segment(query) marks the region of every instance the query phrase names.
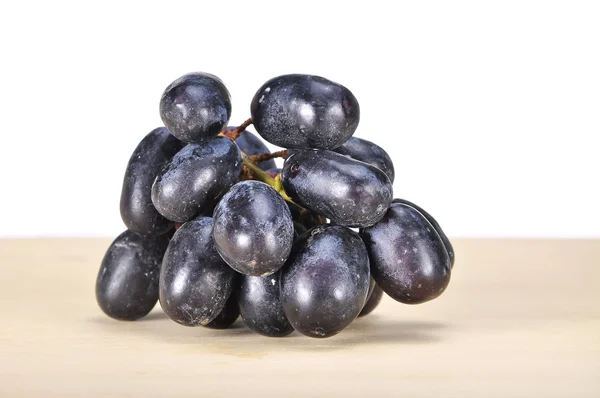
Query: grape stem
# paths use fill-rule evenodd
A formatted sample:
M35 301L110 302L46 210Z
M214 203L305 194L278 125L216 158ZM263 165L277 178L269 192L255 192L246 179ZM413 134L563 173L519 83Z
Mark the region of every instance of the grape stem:
M251 161L255 163L259 163L263 161L272 159L277 158L287 158L288 154L288 151L284 149L284 150L277 151L272 153L266 153L255 155L248 156L248 157Z
M243 154L243 164L251 175L253 179L260 181L267 184L277 191L281 195L283 199L291 203L295 203L287 194L284 189L281 182L281 174L279 174L274 178L269 175L264 171L257 166L251 158L250 156Z
M222 135L234 141L236 140L245 129L253 123L252 119L250 118L246 120L240 125L234 129L229 131L224 130L221 134Z

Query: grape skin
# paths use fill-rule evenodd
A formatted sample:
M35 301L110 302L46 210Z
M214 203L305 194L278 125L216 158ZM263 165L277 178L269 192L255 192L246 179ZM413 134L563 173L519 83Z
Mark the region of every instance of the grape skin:
M329 337L338 333L350 324L359 314L365 303L369 287L370 276L368 255L364 243L356 233L346 227L331 225L321 225L306 233L296 241L289 259L282 271L281 284L281 301L287 318L294 328L301 333L311 337Z
M136 320L148 314L156 304L159 296L159 275L161 262L169 240L168 234L153 238L143 238L132 231L126 230L112 242L103 258L97 278L95 290L97 301L100 307L108 316L120 320Z
M438 222L427 212L423 209L417 205L413 203L406 200L397 198L392 201L392 203L399 203L404 204L413 208L422 214L426 218L436 231L439 235L442 240L450 258L451 269L454 265L455 256L453 247L450 241L447 236L443 231Z
M223 197L215 209L213 235L217 250L223 259L234 269L242 274L258 276L271 274L278 270L285 262L290 252L293 240L294 228L290 212L285 202L277 192L267 184L251 180L238 183Z
M225 137L218 137L201 144L189 144L176 154L171 161L158 175L152 187L152 201L157 210L167 219L178 222L184 222L190 220L207 208L214 205L215 201L229 189L237 180L240 174L242 161L239 149L231 140Z
M373 143L367 140L355 137L350 137L344 144L333 150L336 152L350 157L353 159L364 162L376 167L384 172L389 178L391 183L393 183L395 175L393 163L390 157L384 149Z
M230 295L223 309L217 316L217 317L204 326L207 328L214 329L226 329L230 327L238 318L240 314L238 304L236 292L236 287L239 283L234 282L234 286ZM234 280L234 281L238 279L239 273Z
M361 230L361 236L369 252L372 274L378 286L382 288L385 293L397 301L408 304L418 304L437 298L446 288L450 279L450 259L446 249L439 235L423 215L412 207L404 204L397 203L391 205L388 211L382 220L371 227Z
M264 139L273 144L286 148L313 148L332 149L337 147L351 137L358 125L360 117L360 111L358 101L347 88L339 84L318 76L293 74L280 76L267 81L257 92L253 98L251 105L252 120L257 131Z
M122 219L127 228L143 236L158 236L173 228L173 222L162 216L153 205L151 199L151 187L157 175L165 165L184 145L171 134L168 129L162 127L153 130L143 138L134 151L128 163L123 181L120 203L120 211Z
M375 167L362 162L356 161L345 156L331 151L314 149L310 150L296 151L286 159L282 173L282 181L285 191L295 202L308 209L331 220L333 224L351 227L366 227L374 224L382 218L391 203L393 195L392 185L385 173Z
M277 272L267 277L253 276L242 276L242 281L238 293L238 299L241 316L247 326L252 330L262 335L272 337L282 337L288 335L294 330L285 315L280 299L280 280L281 272Z
M215 248L211 233L213 225L213 219L206 217L199 217L184 224L177 230L167 248L163 261L160 274L160 303L165 313L174 321L185 326L205 326L215 319L223 310L232 292L234 280L236 274L221 258Z
M160 115L166 127L180 140L187 143L200 143L218 135L227 124L231 115L231 98L227 89L219 78L211 74L198 72L187 74L176 80L165 89L160 101Z

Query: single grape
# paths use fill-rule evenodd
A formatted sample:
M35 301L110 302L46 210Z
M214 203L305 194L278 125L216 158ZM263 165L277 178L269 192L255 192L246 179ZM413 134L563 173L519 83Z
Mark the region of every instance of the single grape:
M205 73L189 73L176 80L167 87L162 95L160 102L160 115L166 127L179 139L187 143L199 143L207 139L217 136L227 124L231 115L231 101L229 92L220 79L213 75Z
M232 291L235 276L235 272L222 260L215 248L211 233L213 225L213 219L206 217L199 217L184 224L176 231L166 251L160 273L160 303L165 313L173 320L185 326L193 326L206 325L215 319L223 310Z
M283 269L281 279L281 301L287 318L294 328L301 333L311 337L329 337L338 333L350 324L359 314L365 303L369 287L370 276L368 255L364 244L358 234L345 227L332 225L321 225L304 234L295 242L291 255Z
M359 317L365 316L372 312L379 304L383 296L383 291L380 287L375 284L372 291L359 315Z
M333 151L350 157L353 159L364 162L376 167L384 172L393 184L394 180L394 167L391 158L384 149L373 143L367 140L355 137L352 137Z
M378 286L382 288L384 292L399 302L410 304L422 303L438 297L446 288L450 279L450 259L446 249L439 235L423 215L412 207L404 204L397 203L391 205L389 209L381 221L371 227L361 230L361 235L369 252L372 274Z
M280 299L280 272L277 272L267 277L253 276L242 276L242 280L238 294L238 300L241 316L247 326L252 330L262 335L273 337L282 337L291 333L294 329L288 321L285 315Z
M223 309L217 316L217 317L207 324L204 326L211 329L226 329L230 327L238 318L240 313L237 298L235 291L236 288L234 287Z
M257 131L264 139L273 144L287 148L313 148L332 149L339 146L352 136L359 123L360 113L358 101L346 87L321 77L307 75L294 74L280 76L267 81L256 93L251 104L251 112L254 125Z
M185 145L178 140L165 128L161 127L152 131L142 139L133 153L128 163L123 182L120 203L120 211L122 219L127 228L143 236L158 236L173 228L173 222L162 216L153 205L151 199L151 187L157 175L167 162Z
M282 183L288 195L298 204L330 219L332 223L350 227L364 227L372 225L381 219L392 201L393 193L391 182L384 172L371 165L351 159L343 155L328 150L305 150L295 152L285 160L282 175Z
M189 144L179 151L158 175L152 187L152 201L157 210L167 219L178 222L188 221L214 205L215 201L229 189L237 180L240 174L242 161L239 149L231 140L225 137L217 137L200 144Z
M271 152L261 139L254 134L244 129L235 141L241 151L247 155L258 155ZM266 171L277 167L274 159L270 159L257 163L257 166L261 169ZM235 129L235 126L230 126L226 129L230 131Z
M278 270L286 261L292 246L294 230L290 212L284 200L275 190L266 184L258 181L248 180L234 185L231 189L221 200L215 209L213 235L216 247L222 258L235 270L246 275L269 275Z
M442 240L450 258L451 268L453 267L455 258L454 250L452 245L450 241L436 220L427 212L423 209L417 205L413 203L403 199L394 199L391 203L401 203L413 208L422 214L426 218L436 231L439 235Z
M101 309L110 317L121 320L136 320L148 314L156 304L159 294L159 275L161 262L169 240L168 234L153 238L145 238L127 229L112 242L103 258L96 282L96 299Z

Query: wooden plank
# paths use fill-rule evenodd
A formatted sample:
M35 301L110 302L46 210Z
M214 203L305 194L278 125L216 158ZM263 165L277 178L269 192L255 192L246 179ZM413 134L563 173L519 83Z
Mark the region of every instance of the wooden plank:
M239 321L234 329L222 331L183 327L169 321L157 307L145 320L131 323L114 321L106 317L95 304L94 284L101 257L110 241L105 239L36 239L28 240L0 240L0 301L3 314L0 318L0 397L45 397L190 396L291 397L295 396L514 397L600 397L600 240L455 240L457 259L449 289L436 301L418 306L405 306L387 298L371 316L358 320L336 337L322 340L311 339L295 333L286 338L271 339L250 333Z

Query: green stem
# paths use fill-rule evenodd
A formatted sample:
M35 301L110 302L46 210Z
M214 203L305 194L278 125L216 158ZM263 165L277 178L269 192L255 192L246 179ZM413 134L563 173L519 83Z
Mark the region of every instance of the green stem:
M257 166L247 155L243 154L243 163L251 173L254 179L262 182L267 184L277 191L281 195L283 199L291 203L295 203L287 194L284 189L281 182L281 174L278 174L276 178L274 178L269 175Z

